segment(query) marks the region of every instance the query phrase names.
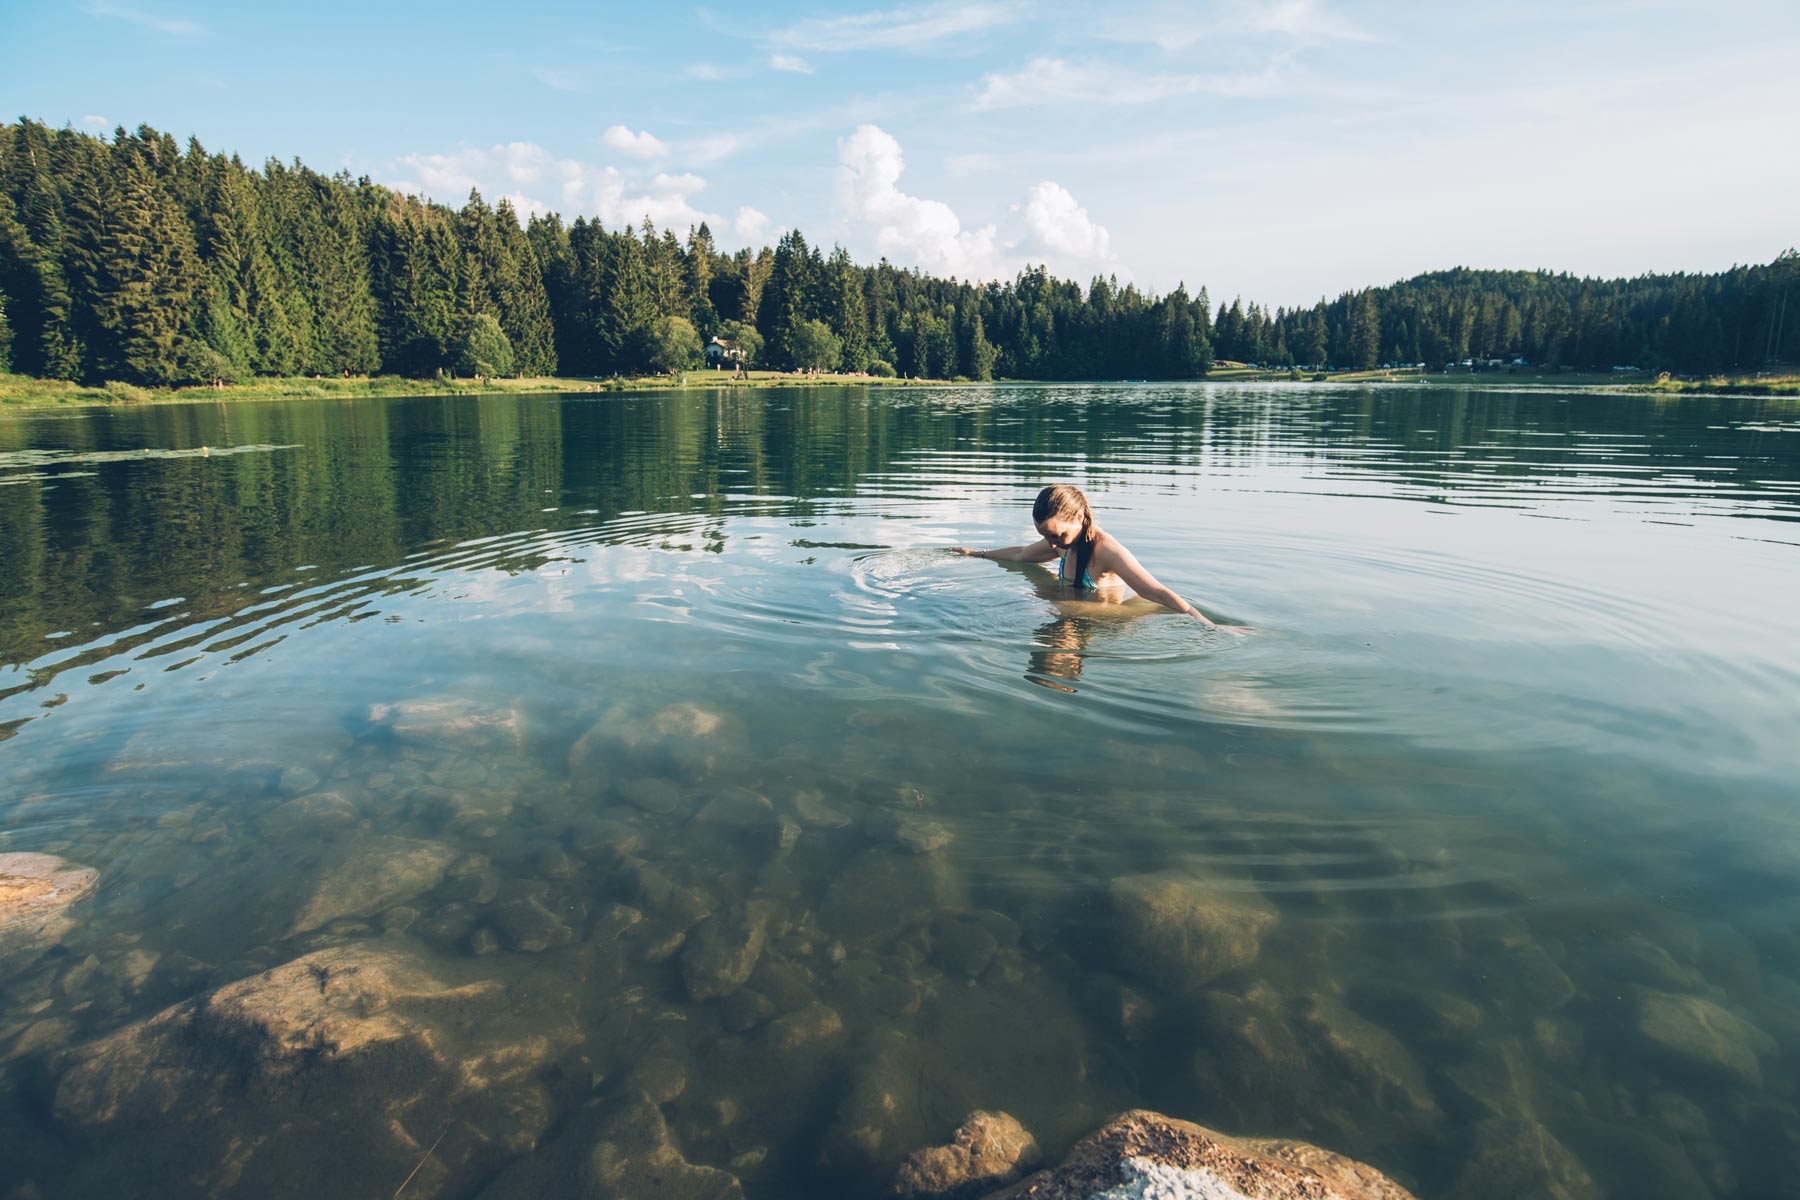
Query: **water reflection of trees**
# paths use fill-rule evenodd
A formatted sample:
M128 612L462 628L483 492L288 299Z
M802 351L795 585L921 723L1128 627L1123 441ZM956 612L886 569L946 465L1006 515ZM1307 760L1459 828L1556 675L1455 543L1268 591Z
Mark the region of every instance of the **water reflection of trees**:
M1023 496L1055 462L1078 462L1098 479L1107 469L1194 473L1300 460L1307 474L1370 479L1402 499L1489 492L1509 482L1580 472L1605 480L1606 463L1584 452L1599 437L1668 475L1695 470L1721 491L1800 480L1800 466L1778 433L1735 430L1737 424L1793 419L1769 399L1704 400L1440 389L1057 389L705 391L577 398L509 396L162 406L0 422L0 451L35 448L65 452L298 444L299 448L229 456L0 469L0 536L0 663L24 664L46 652L45 635L65 631L89 638L141 622L146 605L179 596L195 621L232 613L306 564L321 583L350 571L390 569L425 547L534 530L596 527L625 511L710 517L708 542L718 548L727 512L777 511L803 517L820 501L882 493L904 500L955 496L944 477L959 473L983 490L1015 478Z

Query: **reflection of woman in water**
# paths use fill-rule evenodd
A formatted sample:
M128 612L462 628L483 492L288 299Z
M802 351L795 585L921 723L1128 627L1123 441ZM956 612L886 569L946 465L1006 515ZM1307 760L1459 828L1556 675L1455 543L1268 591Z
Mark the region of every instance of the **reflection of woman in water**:
M1117 602L1135 594L1195 619L1209 627L1248 632L1243 626L1218 626L1187 601L1154 578L1116 538L1097 527L1084 494L1073 485L1059 484L1041 490L1033 504L1033 518L1041 539L1027 545L987 550L956 547L952 552L991 560L1027 563L1058 563L1058 579L1068 587L1096 594L1094 598Z

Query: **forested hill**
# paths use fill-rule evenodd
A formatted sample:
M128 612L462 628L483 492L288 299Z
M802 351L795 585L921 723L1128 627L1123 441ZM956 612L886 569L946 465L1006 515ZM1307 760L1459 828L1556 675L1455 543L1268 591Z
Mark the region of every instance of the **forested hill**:
M1539 272L1448 270L1290 310L1234 301L1214 308L1204 288L1158 296L1099 277L1085 286L1031 268L1009 283L973 284L827 254L793 231L775 247L720 253L707 230L604 229L597 221L534 217L523 228L506 202L492 208L474 193L459 211L369 182L269 160L260 170L146 127L106 139L24 120L0 127L0 369L53 378L160 385L269 375L490 373L610 375L678 364L714 334L755 354L759 365L864 368L881 361L917 377L1196 378L1221 359L1304 366L1522 358L1535 365L1713 372L1800 360L1800 267L1792 250L1763 267L1606 281Z

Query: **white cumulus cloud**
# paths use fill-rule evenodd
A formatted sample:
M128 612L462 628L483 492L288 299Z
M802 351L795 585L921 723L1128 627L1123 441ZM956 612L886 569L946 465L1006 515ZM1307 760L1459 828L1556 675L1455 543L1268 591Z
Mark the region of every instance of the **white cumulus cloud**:
M1044 181L1032 186L1023 205L1015 206L1020 211L1035 247L1060 260L1072 260L1098 265L1112 260L1110 232L1094 221L1068 190L1053 181Z
M637 224L647 217L660 229L671 228L679 230L687 226L720 219L696 208L691 201L706 185L705 180L691 173L676 175L659 173L646 183L632 181L615 168L607 167L596 180L592 195L592 211L606 224L614 227Z
M957 215L947 204L906 194L897 185L905 165L899 142L876 125L864 124L839 142L838 199L852 222L872 231L878 253L937 274L979 279L996 277L1007 272L997 246L995 225L964 231Z
M626 125L616 124L604 130L601 140L608 147L633 156L643 158L661 157L668 153L668 145L645 130L634 134Z
M448 153L412 153L395 160L384 174L391 187L459 207L471 189L478 189L493 203L507 199L521 219L556 211L571 221L577 216L597 217L610 228L635 227L647 217L659 228L683 233L688 226L707 222L721 240L756 245L771 226L769 217L746 205L730 217L703 209L698 198L709 183L693 172L658 172L647 178L618 169L557 156L536 143L514 142L484 147L463 147Z
M742 206L737 211L732 223L732 229L740 241L747 245L759 245L768 238L771 224L770 218L764 213L750 206Z

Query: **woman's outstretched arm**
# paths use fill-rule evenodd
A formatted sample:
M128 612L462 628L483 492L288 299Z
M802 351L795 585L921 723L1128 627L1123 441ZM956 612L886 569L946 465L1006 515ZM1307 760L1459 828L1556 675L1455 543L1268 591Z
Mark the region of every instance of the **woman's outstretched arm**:
M1042 563L1052 561L1058 557L1058 552L1044 539L1040 538L1036 542L1021 546L984 550L965 547L953 547L951 553L997 561L1008 561L1028 563Z
M1135 559L1131 552L1115 539L1109 537L1102 549L1107 560L1102 569L1113 571L1140 596L1194 618L1209 628L1222 628L1234 631L1247 631L1246 627L1218 625L1178 594L1161 583Z

